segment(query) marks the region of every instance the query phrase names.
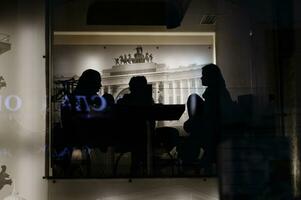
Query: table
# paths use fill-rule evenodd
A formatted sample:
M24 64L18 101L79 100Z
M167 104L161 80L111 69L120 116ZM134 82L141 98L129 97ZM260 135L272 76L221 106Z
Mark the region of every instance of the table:
M136 117L140 120L143 119L147 120L146 121L147 127L147 147L146 145L147 151L147 175L150 176L152 175L152 166L153 164L152 159L153 155L152 146L152 137L154 132L153 128L151 124L152 121L178 120L179 120L185 110L185 105L183 104L172 104L168 105L158 104L152 104L154 105L144 106L120 106L117 110L119 109L121 116L126 113L131 113L131 116Z

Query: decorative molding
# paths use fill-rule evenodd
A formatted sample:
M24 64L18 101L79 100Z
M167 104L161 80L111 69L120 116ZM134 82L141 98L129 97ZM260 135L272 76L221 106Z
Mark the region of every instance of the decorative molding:
M93 35L106 36L213 36L216 34L213 32L149 32L129 32L131 31L123 32L107 32L79 31L57 31L53 33L56 36L61 35L74 36L79 35L84 36L82 35L89 36Z
M214 32L54 32L54 45L213 45Z

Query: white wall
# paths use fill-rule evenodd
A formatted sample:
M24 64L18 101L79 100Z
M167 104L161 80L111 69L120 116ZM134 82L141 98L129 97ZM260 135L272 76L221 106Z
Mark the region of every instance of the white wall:
M22 1L17 1L6 0L1 1L0 12L0 32L10 35L10 41L12 45L11 50L0 55L0 73L4 78L8 86L1 89L0 94L3 100L10 95L17 95L22 101L22 105L18 111L10 111L5 108L2 100L2 109L0 112L0 150L10 152L7 154L0 154L0 165L7 165L7 171L21 196L28 200L41 200L46 199L47 191L47 182L41 178L44 176L44 156L45 120L45 97L46 92L45 85L45 62L43 58L45 51L44 26L44 6L41 1L36 0ZM13 187L6 185L0 192L0 200L11 193Z
M276 85L275 74L275 57L274 43L272 31L273 30L272 23L273 18L272 9L272 1L239 1L217 0L217 11L219 15L216 26L216 39L217 63L220 67L224 75L228 87L233 96L237 96L243 94L252 94L256 95L260 104L267 104L269 100L268 98L269 94L277 95L275 87Z
M226 1L220 0L218 3L218 9L220 16L217 21L216 34L217 58L217 63L220 67L226 81L227 86L232 93L237 93L237 95L243 93L251 93L251 59L251 48L250 44L251 38L249 34L250 28L249 20L246 12L242 8L238 6L232 5L230 1Z

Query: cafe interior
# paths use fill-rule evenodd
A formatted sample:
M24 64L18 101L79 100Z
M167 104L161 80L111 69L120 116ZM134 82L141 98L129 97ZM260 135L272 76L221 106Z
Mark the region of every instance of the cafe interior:
M277 199L297 200L301 198L300 163L300 95L298 82L301 41L297 36L300 32L301 16L297 9L301 6L298 0L145 0L27 0L4 0L0 10L0 163L2 170L0 174L0 199L64 200L69 199L121 200L152 199L198 200ZM88 89L80 91L84 84L88 84ZM95 86L95 91L88 93Z

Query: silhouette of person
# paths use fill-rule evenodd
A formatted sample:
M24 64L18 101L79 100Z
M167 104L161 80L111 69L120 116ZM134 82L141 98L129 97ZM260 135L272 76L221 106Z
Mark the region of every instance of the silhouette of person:
M99 131L105 130L109 127L101 126L106 124L100 122L104 118L103 113L107 106L106 100L97 94L101 86L101 77L100 73L92 69L88 69L83 72L78 81L78 83L74 91L71 95L66 96L62 104L61 108L61 112L62 124L68 135L67 139L69 144L74 148L80 148L84 146L99 146L104 152L106 148L106 142L104 138L105 134L101 134L96 130L102 129Z
M136 106L150 105L154 102L153 101L151 94L151 91L149 91L149 86L145 77L143 76L135 76L130 79L129 86L130 93L129 94L125 94L122 98L117 101L118 104L132 105Z
M204 135L205 141L202 145L204 148L204 154L202 160L206 173L210 173L212 170L212 164L216 164L217 159L217 148L219 143L221 139L221 135L223 130L223 126L228 123L231 119L233 104L231 96L226 87L225 81L220 70L218 66L214 64L208 64L202 68L202 75L201 80L203 86L207 86L202 96L204 99L202 123L202 135Z
M115 103L115 101L113 95L106 92L101 96L106 100L106 105L107 103L106 108L106 109L110 109Z
M123 140L126 141L132 153L132 172L137 172L137 170L144 169L146 162L146 155L147 133L147 129L146 120L136 115L135 111L134 113L129 113L128 119L124 121L128 138ZM130 94L125 94L122 98L117 101L117 104L122 105L138 107L141 106L145 106L153 104L152 94L149 86L145 77L143 76L135 76L130 79L129 86Z

